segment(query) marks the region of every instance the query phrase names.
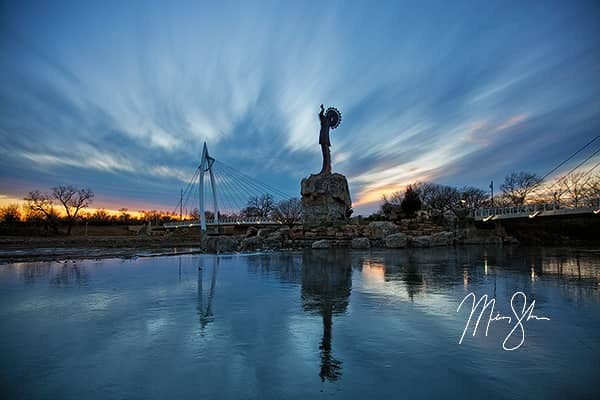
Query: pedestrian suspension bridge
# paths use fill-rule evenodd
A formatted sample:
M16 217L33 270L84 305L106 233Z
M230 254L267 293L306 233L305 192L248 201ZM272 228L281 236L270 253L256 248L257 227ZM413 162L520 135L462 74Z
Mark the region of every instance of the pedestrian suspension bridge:
M172 213L179 214L181 220L164 224L165 228L170 229L188 227L199 227L204 231L210 226L253 225L271 225L280 223L272 218L270 211L277 202L294 197L270 185L261 182L221 162L210 155L206 143L204 143L201 161L187 185L181 192L179 201Z

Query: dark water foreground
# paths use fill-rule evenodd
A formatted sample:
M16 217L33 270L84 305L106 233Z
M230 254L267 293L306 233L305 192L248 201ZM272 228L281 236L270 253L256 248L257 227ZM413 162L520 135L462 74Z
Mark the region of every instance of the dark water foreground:
M533 399L600 398L600 256L596 253L547 249L471 248L358 252L329 250L217 257L210 255L66 262L7 264L0 267L0 397L8 399L200 399L417 398L528 398ZM551 319L523 321L524 342L517 350L503 351L503 342L515 324L504 319L490 323L488 337L484 336L489 314L485 314L474 338L471 327L459 345L469 315L472 300L457 312L458 305L468 293L496 298L495 312L516 319L509 302L516 290L527 296L527 306L535 299L534 315ZM507 343L510 348L520 341L522 330L517 330ZM515 303L518 315L523 302L519 296Z

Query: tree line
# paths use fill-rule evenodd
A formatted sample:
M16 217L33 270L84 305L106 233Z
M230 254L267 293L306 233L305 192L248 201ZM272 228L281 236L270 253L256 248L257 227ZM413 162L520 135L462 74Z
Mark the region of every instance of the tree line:
M572 173L542 185L542 177L534 173L525 171L518 171L506 175L500 187L500 191L492 197L491 190L484 190L471 186L457 187L430 182L417 182L407 186L405 192L395 192L383 197L383 201L378 214L388 218L396 218L401 215L412 216L419 210L427 210L435 216L451 215L462 218L472 210L479 208L485 208L519 206L530 203L555 203L556 207L580 207L586 202L591 203L600 199L600 175L582 172Z
M219 219L249 219L253 218L268 219L272 219L286 225L291 226L300 222L302 215L302 207L300 198L292 198L286 199L276 202L272 195L266 193L259 196L253 196L249 197L244 208L237 213L233 213L219 212ZM211 220L214 218L214 212L206 210L205 213L205 218ZM191 219L197 220L199 213L197 207L190 215Z
M77 188L71 185L64 185L51 188L50 192L42 192L38 190L31 191L24 199L24 205L12 204L0 207L0 224L11 226L18 224L24 224L31 227L40 227L45 231L59 234L61 226L65 228L65 233L70 236L73 226L77 223L88 223L96 225L111 225L115 224L130 225L149 222L155 225L181 220L199 220L199 210L195 208L185 216L175 212L166 212L158 210L139 210L136 217L126 208L120 208L116 214L103 209L98 209L93 212L84 211L93 203L95 195L90 188ZM301 201L297 198L286 199L276 202L269 193L249 198L245 207L238 213L219 212L219 219L236 218L270 218L290 226L300 222L302 212ZM205 211L205 218L214 219L214 213L210 211Z

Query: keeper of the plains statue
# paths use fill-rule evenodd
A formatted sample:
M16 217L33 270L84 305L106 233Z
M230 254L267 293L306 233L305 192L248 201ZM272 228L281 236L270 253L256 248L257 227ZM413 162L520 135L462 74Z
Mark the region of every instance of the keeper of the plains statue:
M341 113L334 107L330 107L325 111L322 103L321 105L319 115L320 125L319 144L321 145L323 160L322 170L318 174L331 174L331 157L330 146L331 146L329 134L330 129L334 129L338 127L341 121Z

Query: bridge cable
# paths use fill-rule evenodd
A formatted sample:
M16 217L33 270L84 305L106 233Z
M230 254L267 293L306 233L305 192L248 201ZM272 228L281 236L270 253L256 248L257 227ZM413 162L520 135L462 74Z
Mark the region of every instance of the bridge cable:
M534 187L539 185L544 179L554 172L563 165L569 161L574 157L599 138L600 138L600 135L597 135L597 136L593 138L582 147L572 154L566 159L560 163L555 167L539 179L537 183L534 186Z
M224 181L223 179L223 183L231 192L232 202L234 203L234 207L231 211L237 210L239 213L244 207L245 203L242 197L239 193L239 189L236 186L232 181L230 176L226 175L223 175Z
M243 186L248 192L250 194L256 193L257 197L259 197L265 194L270 194L274 201L277 198L283 199L287 198L282 195L283 192L276 193L272 193L269 187L260 184L260 182L248 179L244 179L244 175L240 173L240 176L231 175L237 181L239 185Z
M200 172L197 168L189 181L188 180L188 184L183 192L182 197L182 198L186 198L185 202L184 202L180 200L174 209L175 214L180 207L180 205L187 204L190 195L192 184L193 186L195 179L196 181L196 175Z
M292 197L288 194L276 188L265 183L260 182L257 180L239 171L238 171L224 163L219 161L216 161L220 164L226 168L239 175L245 179L263 188L268 189L266 193L271 192L272 194L276 194L284 199Z
M546 189L548 189L552 188L563 180L576 170L582 165L584 164L597 154L600 153L600 146L596 151L589 156L577 165L551 185ZM587 174L588 173L584 174L587 175ZM589 172L592 170L588 171Z

